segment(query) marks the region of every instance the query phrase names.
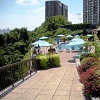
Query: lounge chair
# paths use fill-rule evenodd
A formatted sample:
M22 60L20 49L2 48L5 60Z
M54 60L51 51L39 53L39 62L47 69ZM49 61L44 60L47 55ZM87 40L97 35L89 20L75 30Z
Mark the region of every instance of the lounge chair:
M70 49L68 49L64 50L68 53L70 52Z

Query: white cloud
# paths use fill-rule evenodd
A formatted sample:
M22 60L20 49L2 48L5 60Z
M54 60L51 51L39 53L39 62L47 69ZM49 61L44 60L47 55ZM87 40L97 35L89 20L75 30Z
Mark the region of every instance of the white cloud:
M45 6L41 7L35 10L32 10L36 13L39 13L40 12L44 14L45 10Z
M27 5L25 6L30 5L40 5L40 3L36 0L16 0L16 3L20 5Z
M45 15L45 6L41 7L38 7L40 8L34 9L26 10L27 13L32 13Z

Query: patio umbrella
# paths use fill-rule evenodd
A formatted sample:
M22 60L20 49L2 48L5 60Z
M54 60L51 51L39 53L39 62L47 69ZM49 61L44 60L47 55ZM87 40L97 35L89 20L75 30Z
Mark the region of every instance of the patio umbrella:
M94 35L91 34L87 34L88 37L92 37Z
M66 46L77 45L85 44L86 43L83 39L77 38L73 38L75 39L72 39L70 43L66 44Z
M72 38L73 36L72 35L68 35L67 37Z
M35 42L30 45L35 45L36 48L39 44L40 47L48 47L53 45L49 43L49 42L41 40L39 40Z
M73 36L76 38L77 38L81 37L78 35Z
M39 40L31 44L34 45L36 46L34 47L39 47L37 46L42 47L49 47L54 45L52 44L50 44L50 43L46 41Z
M40 47L48 47L53 45L51 44L50 43L46 41L39 40L36 42L32 44L35 45L36 48L39 44Z
M56 36L62 37L65 35L62 34L60 34Z
M30 45L37 45L43 42L42 40L39 40L35 42Z
M42 40L49 38L45 36L44 36L38 39Z

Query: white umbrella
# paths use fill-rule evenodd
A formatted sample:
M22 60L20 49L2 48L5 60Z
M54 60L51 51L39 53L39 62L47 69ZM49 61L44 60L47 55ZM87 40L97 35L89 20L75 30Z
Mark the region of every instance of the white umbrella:
M66 36L69 37L70 37L70 38L74 36L70 35Z
M52 44L50 44L50 43L46 41L39 40L31 44L34 45L36 46L34 47L39 47L37 46L42 47L49 47L54 45ZM44 52L45 52L45 51L44 50Z
M41 41L40 39L40 41L35 43L36 48L39 44L40 47L48 47L53 45L54 44L50 44L50 43L46 41Z
M86 43L83 39L77 38L73 38L75 39L72 39L70 43L66 44L66 46L77 45L85 44Z
M91 34L87 34L88 37L92 37L94 35Z
M30 45L37 45L43 42L42 40L39 40L35 42Z
M44 36L38 39L42 40L49 38L45 36Z
M62 34L60 34L56 36L62 37L65 35Z

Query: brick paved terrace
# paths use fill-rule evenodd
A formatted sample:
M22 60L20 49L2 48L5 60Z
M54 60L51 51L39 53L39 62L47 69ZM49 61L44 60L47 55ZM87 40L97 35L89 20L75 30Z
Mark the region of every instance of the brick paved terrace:
M75 53L66 53L64 50L63 52L59 52L60 57L61 61L61 67L55 68L50 69L46 70L39 71L38 73L34 75L23 83L17 87L4 97L0 100L87 100L84 95L83 90L83 85L80 83L76 68L76 65L73 60L73 55L74 57Z

